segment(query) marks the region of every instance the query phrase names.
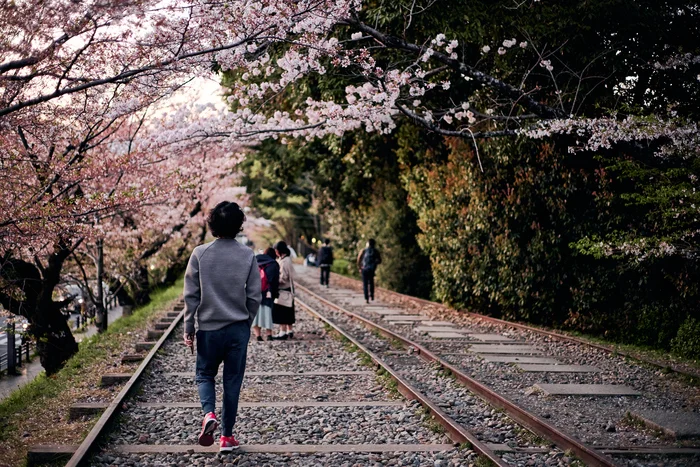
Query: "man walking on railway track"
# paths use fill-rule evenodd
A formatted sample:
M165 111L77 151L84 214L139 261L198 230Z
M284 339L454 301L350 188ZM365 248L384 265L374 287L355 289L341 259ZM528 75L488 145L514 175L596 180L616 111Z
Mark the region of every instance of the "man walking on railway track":
M215 380L219 367L223 363L223 388L222 427L220 441L220 451L231 451L239 447L239 443L233 436L241 387L244 375L251 325L257 313L261 300L261 282L259 268L253 251L236 240L236 235L241 231L245 216L238 204L224 201L218 204L210 213L207 221L210 230L216 239L212 242L196 247L191 255L185 275L184 296L186 308L184 343L192 349L195 345L195 320L198 328L196 332L196 380L204 417L199 438L199 445L210 446L214 441L213 434L218 426L216 415L216 395Z
M319 265L320 271L320 285L323 286L329 287L329 282L331 267L334 261L333 254L333 250L330 244L330 239L325 239L324 244L318 251L317 261Z
M367 304L369 304L370 299L374 302L374 279L376 268L382 261L379 252L376 250L375 245L376 244L374 239L369 239L366 248L361 251L357 258L357 266L362 276L364 297Z

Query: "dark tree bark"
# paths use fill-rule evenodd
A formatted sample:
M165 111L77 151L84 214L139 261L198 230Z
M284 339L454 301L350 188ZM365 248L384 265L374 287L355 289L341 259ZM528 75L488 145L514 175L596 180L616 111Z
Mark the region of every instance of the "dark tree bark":
M35 340L41 363L49 376L61 369L67 360L77 352L78 347L61 309L67 305L69 301L55 302L52 297L54 289L59 282L61 270L66 259L73 250L66 245L59 242L44 267L37 258L35 265L19 259L9 258L0 265L0 276L10 287L0 292L0 303L13 314L25 317L29 322L28 334ZM21 296L13 292L21 291Z
M150 287L148 270L146 265L140 263L136 263L134 269L133 275L134 289L133 298L136 306L141 306L150 302Z

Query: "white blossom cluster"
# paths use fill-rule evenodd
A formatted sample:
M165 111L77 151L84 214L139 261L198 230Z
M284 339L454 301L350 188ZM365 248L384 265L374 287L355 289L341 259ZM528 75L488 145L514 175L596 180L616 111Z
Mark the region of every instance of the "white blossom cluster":
M657 153L660 157L675 154L688 157L700 155L700 130L697 122L683 123L675 121L666 121L656 118L645 118L629 116L622 120L618 120L614 118L575 118L543 121L535 128L520 130L520 134L533 138L543 138L557 134L576 135L580 142L578 146L569 148L569 152L584 151L596 151L600 149L611 149L615 143L638 141L661 141L661 146Z
M694 65L700 65L700 55L696 55L691 53L684 54L673 56L668 59L663 63L657 62L654 63L654 68L659 70L680 69L682 70L687 69Z

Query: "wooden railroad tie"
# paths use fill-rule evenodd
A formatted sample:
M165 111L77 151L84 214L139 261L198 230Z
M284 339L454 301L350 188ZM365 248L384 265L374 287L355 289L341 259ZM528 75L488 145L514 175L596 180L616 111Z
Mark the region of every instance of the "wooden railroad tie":
M155 339L159 339L164 333L164 330L148 330L147 333L147 339L151 340Z
M106 409L108 405L107 403L78 403L70 406L69 411L69 420L76 420L86 416L91 417L95 415L100 413Z
M30 447L27 453L27 466L37 466L47 464L52 464L60 462L65 463L70 459L78 448L78 445L36 445Z
M135 344L135 348L137 352L146 352L152 349L155 344L155 342L151 341L141 341L143 342L138 342Z
M116 384L123 383L129 380L132 375L128 373L109 373L107 374L103 374L101 378L100 385L103 386L108 386Z
M157 330L165 330L169 328L170 327L170 323L166 323L158 322L154 324L154 328Z
M432 452L449 451L457 448L452 444L399 444L311 445L289 444L278 445L274 444L242 445L239 452L256 453L323 453L346 452L352 453L371 452ZM115 451L124 454L180 454L201 453L214 453L219 451L218 445L207 447L196 445L141 445L120 445L114 447ZM79 447L75 445L36 445L30 447L27 454L27 466L34 466L68 460ZM617 455L631 456L642 455L660 455L693 456L700 454L700 450L696 448L667 448L653 449L635 448L627 450L617 450L613 448L607 448L603 451ZM542 450L536 449L513 450L516 452L536 453ZM508 452L503 445L494 445L494 447L503 449L503 452Z
M121 361L122 364L133 363L142 361L145 357L141 354L128 354L122 356Z

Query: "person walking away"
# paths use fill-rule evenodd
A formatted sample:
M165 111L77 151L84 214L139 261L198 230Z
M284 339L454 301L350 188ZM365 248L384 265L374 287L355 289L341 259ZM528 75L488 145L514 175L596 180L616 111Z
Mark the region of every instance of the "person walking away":
M330 244L330 239L324 239L324 245L319 250L317 258L317 262L320 268L320 285L323 286L329 287L329 282L331 267L334 261L333 254L333 250Z
M272 317L272 308L274 305L274 300L279 296L279 266L276 261L276 251L272 248L268 248L264 253L256 256L257 263L260 270L262 301L258 312L252 324L252 331L257 341L263 341L261 334L261 327L267 341L271 341L273 324Z
M375 247L376 243L374 239L369 239L367 243L366 248L361 251L357 259L357 266L362 276L364 297L367 304L369 304L370 299L374 302L374 279L376 268L381 262L381 257L379 252Z
M199 438L199 445L210 446L214 441L213 434L218 426L216 415L216 393L215 380L219 367L223 362L223 386L222 427L220 439L220 451L231 451L239 447L239 443L233 436L233 430L236 420L240 392L245 370L248 342L250 338L250 327L257 313L261 300L261 282L259 269L253 251L236 241L235 237L242 229L245 215L236 203L224 201L216 205L208 216L207 223L216 240L195 248L190 258L185 275L184 293L185 305L185 324L184 343L194 350L196 336L196 381L204 417Z
M274 338L280 340L284 340L293 338L293 325L295 321L294 294L294 270L290 255L290 250L284 241L279 241L274 245L280 270L279 283L279 296L275 301L272 313L273 323L280 325L280 333Z

